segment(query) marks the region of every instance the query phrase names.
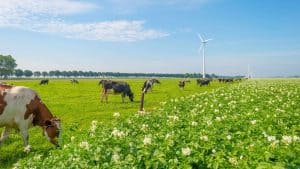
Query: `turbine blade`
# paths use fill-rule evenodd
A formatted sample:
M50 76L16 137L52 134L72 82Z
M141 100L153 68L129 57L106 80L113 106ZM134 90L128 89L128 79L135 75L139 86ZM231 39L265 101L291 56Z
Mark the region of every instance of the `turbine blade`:
M198 36L202 43L203 41L204 43L204 40L200 34L198 32L197 34Z
M214 40L212 39L207 39L206 42L209 41Z

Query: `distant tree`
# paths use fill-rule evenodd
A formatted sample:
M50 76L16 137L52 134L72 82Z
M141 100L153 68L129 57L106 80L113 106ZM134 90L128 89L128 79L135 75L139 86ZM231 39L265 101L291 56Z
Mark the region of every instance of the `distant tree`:
M61 72L59 70L55 70L54 73L54 74L58 79L60 75L61 77Z
M48 72L44 71L43 70L42 75L45 79L46 76L48 76Z
M41 76L41 72L40 71L37 71L33 72L33 75L36 77L40 77Z
M51 77L55 76L55 71L49 71L48 75Z
M23 70L19 69L17 69L14 71L14 75L19 78L23 76L24 74Z
M17 65L15 59L10 55L4 56L6 55L0 55L0 76L6 78L8 76L13 74L14 70L15 69Z
M25 69L24 74L26 77L31 77L33 74L34 73L30 70L26 70Z
M77 77L79 75L78 71L72 71L72 76Z

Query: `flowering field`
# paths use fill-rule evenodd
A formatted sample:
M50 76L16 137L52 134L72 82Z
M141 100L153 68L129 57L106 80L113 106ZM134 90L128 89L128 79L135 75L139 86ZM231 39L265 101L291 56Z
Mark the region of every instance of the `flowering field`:
M212 92L206 92L168 100L161 103L160 108L150 111L138 112L128 118L123 118L122 110L113 114L114 118L112 123L108 125L96 120L90 121L90 127L73 136L72 131L77 130L76 125L68 127L64 135L62 148L44 152L37 151L17 162L13 167L18 168L139 168L300 168L300 79L283 79L281 80L253 80L230 86L216 89Z
M78 138L90 128L91 121L95 120L103 124L104 128L111 127L111 124L115 119L113 115L116 112L121 112L121 118L127 119L126 118L136 113L139 108L139 100L141 96L141 88L145 80L146 79L115 79L128 82L130 85L135 97L133 102L129 102L128 98L125 99L125 103L122 103L120 95L109 95L107 104L106 102L100 103L100 86L98 86L99 79L79 79L79 84L71 84L69 79L50 79L50 83L47 85L39 85L39 80L13 80L7 81L8 83L20 86L27 86L37 91L45 104L48 106L52 113L61 119L62 123L63 140L67 142L70 140L68 136L74 135ZM0 147L0 168L6 169L11 168L17 162L22 159L30 161L35 154L41 154L45 156L55 148L42 134L40 127L34 127L29 130L29 142L31 146L31 150L30 153L23 152L23 143L22 139L17 131L12 132L9 137ZM160 79L161 84L155 85L152 91L146 94L145 99L145 109L148 111L154 111L154 109L160 107L160 102L181 96L187 96L196 93L200 93L213 90L219 87L231 85L214 82L209 86L201 87L197 86L194 79L190 84L187 84L185 90L180 90L178 86L178 81L181 79L167 79ZM0 128L0 133L2 132L3 128Z

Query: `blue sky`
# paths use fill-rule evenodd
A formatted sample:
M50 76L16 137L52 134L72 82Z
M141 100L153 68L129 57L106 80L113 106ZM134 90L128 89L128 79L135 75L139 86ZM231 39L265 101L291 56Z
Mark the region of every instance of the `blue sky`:
M198 50L200 43L197 32L213 40L208 43L206 54L206 72L222 75L247 75L247 65L249 65L251 73L255 77L300 75L300 13L299 8L300 2L292 0L253 0L249 1L239 0L54 0L50 1L42 0L0 0L0 54L11 55L17 60L18 68L36 70L83 70L121 72L192 73L202 71L202 57Z

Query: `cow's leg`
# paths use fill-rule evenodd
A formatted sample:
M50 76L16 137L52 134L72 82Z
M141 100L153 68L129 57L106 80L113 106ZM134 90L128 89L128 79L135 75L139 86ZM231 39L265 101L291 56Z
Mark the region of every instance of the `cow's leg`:
M124 103L124 100L126 96L123 92L121 96L122 98L122 103Z
M23 137L24 147L24 152L29 152L30 150L30 145L28 143L29 136L28 133L28 128L26 127L24 128L20 128L20 132Z
M11 128L5 127L2 133L0 140L0 146L4 141L4 139L5 141L8 137L11 130Z
M105 97L107 103L108 101L108 89L106 89L105 92Z
M101 101L102 103L103 101L104 93L104 89L102 89L102 92L100 97Z

